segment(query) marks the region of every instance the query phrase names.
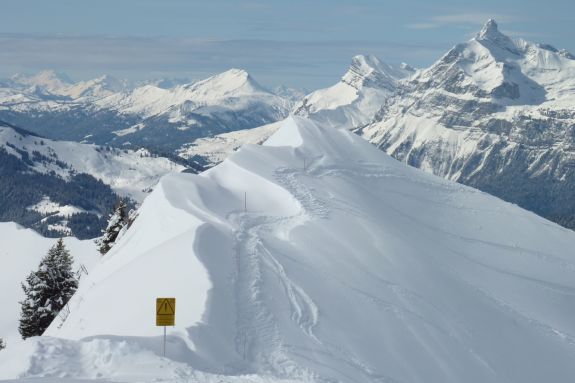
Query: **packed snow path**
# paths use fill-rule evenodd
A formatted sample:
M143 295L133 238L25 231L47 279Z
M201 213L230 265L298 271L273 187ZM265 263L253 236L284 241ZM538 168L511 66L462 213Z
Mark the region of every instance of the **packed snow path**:
M414 383L571 382L575 379L575 257L573 253L575 233L481 192L406 167L345 130L322 127L294 116L263 146L246 146L219 165L200 175L179 174L165 177L143 205L136 223L85 280L71 303L72 312L61 328L51 327L47 335L59 338L32 339L17 350L0 353L0 378L62 376L77 378L106 378L114 381L265 382L338 382L349 383L396 382ZM157 296L173 296L178 299L176 327L169 329L167 360L161 357L161 330L153 326L154 301Z

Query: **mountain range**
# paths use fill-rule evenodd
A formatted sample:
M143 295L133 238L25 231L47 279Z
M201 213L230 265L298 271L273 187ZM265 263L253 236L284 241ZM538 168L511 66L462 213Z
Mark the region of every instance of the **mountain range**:
M570 228L575 227L575 201L572 197L575 186L575 59L569 52L547 45L512 39L500 32L495 20L489 20L475 37L454 47L429 68L415 69L406 64L391 66L372 56L356 56L340 81L331 87L315 91L303 97L296 91L280 88L273 93L260 86L247 72L234 69L197 82L155 82L130 88L124 83L105 76L95 80L73 83L64 75L48 71L35 76L15 76L0 88L0 118L52 138L98 143L124 148L144 148L173 159L180 158L196 170L206 169L221 161L244 143L260 143L274 133L278 125L290 112L333 127L344 127L359 134L398 160L445 178L475 187L514 203Z
M399 160L448 179L472 186L524 207L565 226L575 228L575 201L572 197L575 189L575 58L569 53L545 44L536 44L521 40L513 40L500 32L495 21L489 20L478 34L468 42L457 45L429 68L421 71L417 75L402 83L395 95L389 98L370 123L358 129L358 133Z
M294 93L287 89L278 89L284 96L279 96L261 86L244 70L232 69L204 80L183 84L176 83L169 87L156 83L146 84L132 88L123 83L108 76L103 76L97 79L74 83L64 75L51 71L46 71L34 76L16 76L0 83L0 119L52 139L67 140L136 149L144 147L156 153L165 154L174 153L184 144L200 138L237 130L257 127L286 117L293 103Z

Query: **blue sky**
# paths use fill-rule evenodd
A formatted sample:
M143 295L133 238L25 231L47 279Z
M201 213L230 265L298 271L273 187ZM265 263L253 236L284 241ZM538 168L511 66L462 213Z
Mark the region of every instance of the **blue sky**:
M489 17L496 18L503 32L533 41L548 43L575 52L575 1L567 0L484 0L478 1L428 0L379 1L373 0L262 0L240 1L218 0L104 0L94 1L72 0L0 0L0 76L5 77L17 72L32 72L47 68L64 71L78 80L106 73L135 80L148 78L169 77L201 78L232 67L244 68L263 84L271 87L282 84L312 89L334 83L345 70L352 56L356 54L373 54L392 64L406 62L414 66L428 66L455 43L469 39Z

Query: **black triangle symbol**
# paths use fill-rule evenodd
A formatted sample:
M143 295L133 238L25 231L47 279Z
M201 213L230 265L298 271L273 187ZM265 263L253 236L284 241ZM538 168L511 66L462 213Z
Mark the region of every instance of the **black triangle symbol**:
M170 302L168 299L164 299L162 303L160 305L158 310L157 315L174 315L175 311Z

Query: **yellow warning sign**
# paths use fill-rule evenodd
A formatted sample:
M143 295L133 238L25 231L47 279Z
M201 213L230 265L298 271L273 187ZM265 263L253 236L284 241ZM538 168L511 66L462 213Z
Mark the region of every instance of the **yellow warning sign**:
M176 298L156 298L156 326L175 326L175 320Z

